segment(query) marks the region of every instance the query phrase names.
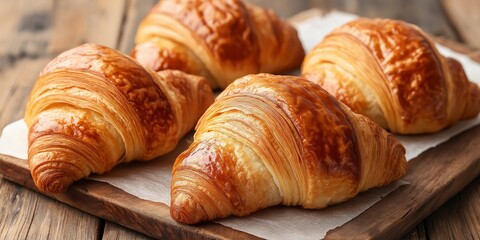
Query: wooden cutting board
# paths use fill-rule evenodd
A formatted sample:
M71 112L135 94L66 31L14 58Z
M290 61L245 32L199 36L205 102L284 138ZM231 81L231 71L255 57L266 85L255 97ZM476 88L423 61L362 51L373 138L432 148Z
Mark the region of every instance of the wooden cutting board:
M408 163L409 169L408 175L402 179L411 184L401 186L354 219L340 227L327 233L326 239L346 239L354 236L360 238L393 239L401 237L451 197L461 190L480 173L480 125L458 135L446 142L425 152ZM51 197L81 210L157 238L166 237L221 239L258 239L255 236L214 223L208 223L192 226L178 224L170 218L168 205L140 199L106 183L89 180L81 180L70 187L66 193L58 194L45 194ZM38 191L34 185L26 161L8 156L0 155L0 173L5 178L33 190Z
M401 237L447 200L462 189L480 173L480 125L458 135L446 142L425 152L408 163L409 169L408 175L403 179L411 184L401 186L354 219L340 227L329 231L326 236L327 239L371 238L384 239L392 239ZM214 223L208 223L192 226L178 224L170 218L168 207L164 204L140 199L106 183L89 180L81 180L70 187L66 193L46 195L91 214L120 224L127 227L157 238L179 238L196 239L200 238L213 239L258 239L255 236ZM25 160L18 159L0 154L0 173L4 178L36 191ZM463 53L470 51L461 45L437 39L443 44ZM313 14L321 14L313 11L299 16L294 20L300 20Z

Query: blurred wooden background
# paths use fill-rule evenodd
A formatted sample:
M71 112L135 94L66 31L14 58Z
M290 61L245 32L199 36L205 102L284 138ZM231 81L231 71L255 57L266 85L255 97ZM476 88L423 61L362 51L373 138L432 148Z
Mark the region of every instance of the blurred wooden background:
M86 42L94 42L116 48L127 53L133 48L133 38L139 22L157 0L33 0L0 0L0 129L9 123L23 117L26 99L39 72L53 57L65 50ZM256 4L273 9L280 15L287 18L308 8L336 9L368 17L384 17L400 19L416 24L431 34L462 42L473 48L480 49L480 0L302 0L249 0ZM148 239L148 237L110 222L85 213L0 178L0 239ZM404 239L480 239L479 227L480 223L480 177L474 181L420 224L407 235Z
M301 11L311 8L319 8L327 10L335 9L355 14L366 17L378 17L400 19L417 25L432 35L441 36L453 40L466 43L471 46L480 48L480 0L248 0L251 2L261 6L268 7L274 10L283 17L287 18Z

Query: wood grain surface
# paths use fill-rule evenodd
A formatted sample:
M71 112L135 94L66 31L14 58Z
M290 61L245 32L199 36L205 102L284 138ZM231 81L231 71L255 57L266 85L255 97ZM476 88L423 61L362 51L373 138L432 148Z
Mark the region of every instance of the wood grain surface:
M104 227L103 239L106 240L115 240L119 239L128 240L147 240L154 239L150 237L143 234L127 228L125 228L117 224L111 222L107 222Z
M480 173L480 125L456 136L443 144L427 151L408 163L409 173L402 179L410 183L392 192L370 208L351 221L327 233L325 239L347 239L353 236L360 239L396 239L401 237L451 197L462 189ZM191 226L179 224L170 218L168 207L163 204L140 199L106 183L89 180L80 180L72 185L65 193L47 195L62 202L94 215L117 223L156 238L207 239L257 239L257 237L214 223L207 223ZM26 161L0 154L0 172L4 178L36 191ZM457 228L450 228L450 235L454 237L460 236L464 237L473 236L480 230L475 210L480 210L475 205L468 221L457 220ZM458 227L465 224L469 227L473 227L473 233L458 231ZM478 197L478 192L469 196L473 198Z
M156 1L152 0L106 0L84 1L80 0L64 1L45 0L27 1L0 0L0 128L13 121L23 117L26 100L36 77L45 64L60 52L86 42L94 42L116 48L128 54L133 45L133 39L138 23ZM11 182L0 178L0 239L148 239L149 237L106 220L83 212ZM399 18L419 25L427 32L455 40L464 40L474 45L478 37L471 41L461 34L462 23L454 23L453 17L447 18L438 0L410 1L342 0L338 1L316 0L299 1L291 0L268 1L264 0L250 0L258 4L272 8L286 18L308 8L315 7L333 8L370 17L386 17ZM423 221L411 229L410 233L403 236L404 239L479 239L480 199L480 180L478 176L473 182ZM465 17L464 23L473 18L466 12L473 12L473 16L478 16L480 10L459 4L459 15ZM472 56L480 56L480 51L470 50ZM213 232L218 231L218 226L213 225L209 231ZM472 30L479 35L478 22ZM236 235L237 239L244 235ZM442 204L436 201L435 205Z
M64 193L50 194L46 193L42 193L52 198L91 214L117 223L156 238L165 238L196 239L200 238L205 239L259 239L252 235L226 227L216 223L204 223L193 226L180 224L174 221L170 216L168 207L164 204L140 199L106 183L85 179L76 182ZM19 184L34 191L37 191L27 165L27 161L0 154L0 173L6 179Z
M96 239L99 231L99 226L100 219L91 215L70 207L64 204L60 204L46 197L25 189L21 186L13 184L8 184L5 179L0 179L0 201L2 204L0 218L0 239L49 239L53 238L62 239ZM9 212L12 214L4 214Z
M404 180L410 183L401 187L381 200L356 218L342 226L327 233L326 239L345 239L355 235L359 238L374 238L378 239L399 238L452 196L462 189L480 173L480 148L480 126L477 126L426 152L408 163L409 171ZM182 225L175 222L169 217L169 210L166 205L139 199L105 183L87 180L81 180L70 187L66 193L48 195L53 198L96 216L113 221L156 238L168 238L173 236L184 239L199 238L215 239L219 238L232 239L257 239L254 236L213 223L209 223L193 226ZM26 161L0 155L0 172L7 179L34 190L36 189L30 176ZM456 221L460 227L465 223L473 228L474 233L480 228L474 213L468 222ZM468 236L472 233L458 232L458 228L451 228L453 236ZM479 193L470 195L475 198ZM479 210L478 206L472 210Z

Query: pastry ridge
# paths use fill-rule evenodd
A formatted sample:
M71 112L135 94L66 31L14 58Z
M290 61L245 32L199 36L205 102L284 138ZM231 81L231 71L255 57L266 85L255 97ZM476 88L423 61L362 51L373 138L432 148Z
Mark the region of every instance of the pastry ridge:
M190 224L234 215L244 216L260 209L280 204L290 206L301 206L305 208L320 208L352 198L359 192L370 188L384 185L403 176L406 172L405 149L395 138L366 117L356 114L317 85L307 80L297 77L266 74L256 74L242 77L234 82L218 96L215 102L205 113L198 122L192 145L177 158L172 169L171 202L170 212L173 219L180 222Z
M155 5L139 26L136 37L136 45L131 55L142 64L155 70L168 69L177 69L193 74L205 76L214 88L224 88L237 78L250 73L288 71L300 65L305 53L295 29L276 15L273 11L261 8L239 0L220 1L216 0L186 0L182 1L164 0Z
M480 101L478 97L480 90L476 85L469 83L460 64L456 60L442 56L438 51L429 36L416 26L401 21L388 19L371 19L361 18L342 25L333 31L307 55L302 65L302 75L306 78L319 84L355 111L371 118L383 127L395 133L409 134L434 132L451 125L457 121L475 116L480 110Z
M193 128L200 116L213 101L214 97L206 79L173 70L162 71L157 73L144 68L129 57L107 47L93 44L84 44L61 54L49 63L41 73L30 95L25 114L25 120L29 129L29 139L28 162L35 183L39 189L49 192L62 192L74 181L94 173L104 173L120 163L135 160L149 160L171 151L177 144L180 138Z

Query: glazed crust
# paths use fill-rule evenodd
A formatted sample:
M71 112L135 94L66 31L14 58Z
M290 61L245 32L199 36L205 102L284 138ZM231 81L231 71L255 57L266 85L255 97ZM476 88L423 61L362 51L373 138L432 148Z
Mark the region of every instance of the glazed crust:
M74 181L87 176L92 173L104 173L119 163L134 160L149 160L166 153L174 148L181 137L192 128L205 109L212 103L214 98L206 79L171 70L156 73L145 69L132 59L110 48L92 44L85 44L61 54L49 63L41 73L31 93L24 118L29 128L29 164L35 183L39 189L49 192L62 192Z
M406 172L405 150L402 145L389 134L367 118L356 114L317 85L307 80L296 77L259 74L246 76L234 82L223 92L201 118L196 128L193 144L177 158L172 170L171 205L171 215L174 220L190 224L232 215L243 216L260 209L279 204L309 208L320 208L352 198L360 191L386 184L403 176Z
M224 88L235 79L248 73L267 72L278 72L287 71L299 66L304 56L304 51L294 28L278 17L270 10L257 7L239 0L165 0L159 2L144 19L140 25L136 37L137 45L131 55L142 64L152 68L157 71L163 69L177 69L190 73L204 76L209 79L212 86Z
M306 56L302 66L302 73L304 77L319 84L355 111L369 117L392 132L405 134L435 132L452 124L459 120L474 116L480 111L479 88L469 83L460 64L455 60L443 57L428 36L417 27L401 21L385 19L359 19L348 23L338 28L331 33Z

